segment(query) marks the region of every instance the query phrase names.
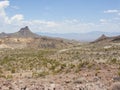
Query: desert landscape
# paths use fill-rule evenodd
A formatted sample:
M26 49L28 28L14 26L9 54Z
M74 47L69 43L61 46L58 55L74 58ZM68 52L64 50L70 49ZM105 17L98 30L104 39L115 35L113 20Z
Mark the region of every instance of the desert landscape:
M0 0L0 90L120 90L120 0Z
M115 88L120 88L120 36L108 37L104 35L92 42L87 43L83 43L78 41L69 40L58 38L53 38L42 36L40 36L36 34L31 32L28 26L22 28L17 32L8 34L4 33L0 33L0 90L120 90Z

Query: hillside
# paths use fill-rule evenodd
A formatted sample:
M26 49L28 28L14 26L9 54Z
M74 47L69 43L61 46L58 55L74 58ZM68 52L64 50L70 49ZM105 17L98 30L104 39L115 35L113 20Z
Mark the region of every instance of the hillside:
M32 32L31 31L27 25L26 27L22 28L17 32L13 33L3 33L5 32L0 33L0 48L13 48L11 49L17 48L21 48L19 49L24 48L57 48L66 47L70 45L71 44L72 46L72 42L68 40L58 38L54 38L42 36L40 36Z
M23 28L21 28L18 32L12 33L6 33L4 32L0 33L0 38L7 38L5 37L10 38L31 38L40 37L40 36L30 31L29 27L27 26Z
M37 37L35 38L39 37L40 37L40 36L30 31L29 27L27 26L25 27L20 29L19 31L8 35L10 37L23 38L30 38L28 37L33 38Z
M21 28L18 32L7 34L9 33L1 33L0 36L0 90L111 90L110 88L116 87L114 85L118 82L120 82L120 43L115 43L120 41L120 36L108 37L104 34L95 41L97 44L91 43L81 43L74 41L57 38L46 37L44 36L40 36L30 31L29 27L23 27L25 28ZM103 43L98 43L96 42L105 42ZM116 85L120 86L120 83ZM111 89L114 90L116 89Z
M60 49L52 49L54 48L46 49L33 49L29 48L25 49L0 49L0 90L116 90L114 89L108 89L116 82L120 82L120 45L118 44L113 43L109 44L109 42L107 45L99 44L81 44L71 47L64 48L66 47L64 47Z
M107 37L107 36L103 34L104 35L102 35L97 39L94 41L92 42L95 43L102 42L106 43L111 42L120 42L120 35L111 37Z

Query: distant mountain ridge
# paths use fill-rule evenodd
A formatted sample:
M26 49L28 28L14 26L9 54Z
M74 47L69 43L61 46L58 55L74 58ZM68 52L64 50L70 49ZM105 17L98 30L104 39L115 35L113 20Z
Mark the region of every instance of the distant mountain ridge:
M92 31L94 32L82 33L66 33L62 34L58 33L45 33L37 32L37 34L44 36L57 37L68 39L69 39L73 40L71 39L76 40L83 42L87 42L85 41L90 42L96 40L98 38L103 34L107 35L108 36L116 36L120 35L120 32L104 32L96 31Z
M28 26L26 26L22 28L17 32L13 33L6 33L4 32L0 33L0 38L7 38L5 37L12 38L41 38L39 37L43 38L46 37L47 39L51 38L56 39L60 38L74 40L79 40L81 43L82 41L85 42L83 41L91 42L98 41L96 42L101 41L107 39L107 40L111 40L116 41L115 40L119 41L119 37L120 33L118 32L111 32L113 33L109 32L102 32L96 31L85 33L67 33L63 34L55 33L40 33L42 32L35 33L31 32L31 31ZM114 40L113 39L114 36Z

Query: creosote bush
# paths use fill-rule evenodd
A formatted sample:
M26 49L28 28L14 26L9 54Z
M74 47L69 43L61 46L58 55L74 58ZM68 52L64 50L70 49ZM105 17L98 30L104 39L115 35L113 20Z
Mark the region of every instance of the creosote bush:
M35 78L44 77L50 73L44 71L42 72L34 72L32 73L32 77Z

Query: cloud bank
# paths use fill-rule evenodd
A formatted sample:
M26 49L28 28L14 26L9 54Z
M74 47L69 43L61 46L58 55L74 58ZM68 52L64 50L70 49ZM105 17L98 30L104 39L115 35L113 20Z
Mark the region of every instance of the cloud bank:
M54 21L38 20L27 20L25 19L23 14L16 14L11 17L9 17L6 13L6 8L9 8L10 6L10 4L8 0L4 1L0 1L0 28L1 26L0 32L13 32L18 31L21 27L28 26L32 29L30 30L34 30L34 32L42 32L59 33L79 33L83 32L82 33L94 31L98 31L113 32L120 32L120 17L119 17L120 15L118 15L117 19L113 19L109 20L105 19L100 19L97 23L93 22L87 23L89 22L81 22L81 20L75 19L59 21ZM104 11L104 13L116 13L120 14L119 10L106 10L108 11Z
M116 9L112 9L114 10L107 10L103 12L105 13L118 13L120 11Z

